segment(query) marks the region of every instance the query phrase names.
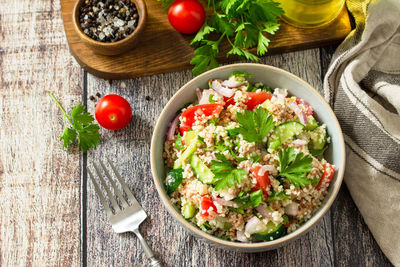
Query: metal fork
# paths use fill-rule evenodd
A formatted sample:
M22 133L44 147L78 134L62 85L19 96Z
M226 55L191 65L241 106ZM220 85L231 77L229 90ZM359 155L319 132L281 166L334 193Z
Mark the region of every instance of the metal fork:
M97 165L93 164L95 170L104 188L111 203L111 209L108 204L97 183L95 180L93 174L88 167L87 170L95 188L96 193L100 199L101 203L105 210L112 225L113 230L117 233L131 232L135 233L141 243L145 253L151 262L151 266L158 267L162 267L160 261L156 259L152 251L139 231L139 225L146 219L147 215L136 199L131 191L120 175L111 161L107 157L107 160L127 196L127 201L121 192L117 187L106 167L101 160L99 162L122 205L121 208L106 183ZM112 208L114 212L113 214Z

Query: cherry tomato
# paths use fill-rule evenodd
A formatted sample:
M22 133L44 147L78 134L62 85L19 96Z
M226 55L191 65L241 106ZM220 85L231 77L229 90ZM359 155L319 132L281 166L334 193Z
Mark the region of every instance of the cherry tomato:
M298 99L297 97L296 102L298 105L302 105L304 107L302 108L306 116L309 116L313 115L313 111L311 107L302 99Z
M318 184L315 188L318 190L320 189L323 182L323 181L330 182L334 174L335 170L334 166L333 166L330 164L324 164L323 169L324 167L324 171L322 176Z
M247 93L248 99L246 103L245 101L245 105L246 105L248 110L252 110L256 107L261 104L268 99L268 100L272 98L272 95L266 92L260 91L262 92L249 92ZM235 101L233 99L233 97L229 98L224 96L225 106L226 107L230 105L234 105L235 103Z
M196 0L176 0L170 7L168 13L168 18L171 25L178 31L184 34L191 34L197 32L201 28L204 23L205 19L205 11L202 5Z
M212 200L208 195L201 197L200 206L200 215L203 219L208 220L214 219L217 215L217 209ZM210 209L211 207L211 211Z
M269 177L269 172L267 171L265 171L263 175L260 175L260 172L261 166L256 165L258 166L254 166L251 170L252 176L257 179L257 183L252 189L252 191L256 191L260 189L263 191L263 194L265 198L268 198L268 192L267 188L271 183Z
M195 121L195 115L200 116L204 114L207 117L216 114L218 115L222 110L224 105L220 104L203 104L201 105L197 105L189 108L183 112L182 111L181 117L183 121L179 127L180 132L182 137L184 133L184 132L192 128L192 126Z
M118 95L111 94L105 96L100 99L96 105L95 112L95 117L99 124L104 128L111 130L116 130L121 129L128 125L132 117L132 110L130 105L127 100L122 97Z

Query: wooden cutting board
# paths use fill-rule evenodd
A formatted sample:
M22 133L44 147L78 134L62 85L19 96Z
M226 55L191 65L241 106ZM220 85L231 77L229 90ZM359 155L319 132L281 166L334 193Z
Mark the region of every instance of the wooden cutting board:
M146 0L148 15L147 26L141 40L133 50L124 54L116 56L107 56L95 54L81 42L73 27L72 18L72 11L76 0L61 0L62 14L66 35L71 53L82 67L91 74L106 79L126 79L193 68L189 63L193 55L194 48L189 45L193 35L183 35L176 31L170 26L166 13L157 0ZM279 53L300 50L336 44L345 38L350 31L351 27L347 10L343 9L338 18L331 24L322 28L302 29L294 27L282 22L280 30L272 37L268 54ZM225 53L228 49L228 44L222 44L219 62L226 62L235 58L226 58Z

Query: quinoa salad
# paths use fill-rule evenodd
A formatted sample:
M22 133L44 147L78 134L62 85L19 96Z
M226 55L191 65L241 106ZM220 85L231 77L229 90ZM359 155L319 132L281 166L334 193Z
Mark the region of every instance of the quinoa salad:
M165 180L166 191L184 218L206 232L220 238L232 241L249 242L269 241L274 240L294 231L307 221L317 211L328 192L329 185L336 167L325 160L323 154L330 142L325 125L317 121L310 106L303 99L288 94L287 90L279 88L272 89L261 83L250 83L251 74L235 71L225 80L215 79L209 81L209 89L197 89L197 101L186 106L179 111L169 127L163 153L167 174Z

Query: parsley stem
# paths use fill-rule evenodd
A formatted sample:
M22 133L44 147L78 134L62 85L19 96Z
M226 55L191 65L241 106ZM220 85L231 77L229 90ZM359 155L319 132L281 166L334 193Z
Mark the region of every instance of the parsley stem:
M56 98L51 91L50 93L49 91L49 94L52 99L58 106L62 112L64 116L64 118L67 118L73 128L76 130L73 126L72 122L64 109ZM65 124L65 119L64 122Z

